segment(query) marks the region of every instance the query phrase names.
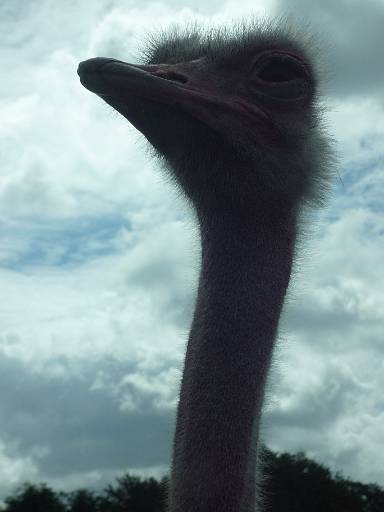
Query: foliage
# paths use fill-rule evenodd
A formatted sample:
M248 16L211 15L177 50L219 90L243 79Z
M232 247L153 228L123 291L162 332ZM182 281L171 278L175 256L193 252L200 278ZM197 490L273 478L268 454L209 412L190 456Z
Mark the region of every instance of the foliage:
M110 485L105 489L104 493L99 502L101 512L121 512L125 511L140 512L149 512L153 511L160 512L165 510L166 490L163 485L156 480L152 478L143 481L138 477L127 474L123 477L117 479L117 485L114 487Z
M59 495L56 493L45 484L34 485L26 483L20 488L19 488L14 496L5 499L6 506L5 511L10 512L65 512L65 507Z
M266 504L264 512L298 512L311 510L311 512L376 512L383 511L384 497L384 491L375 485L367 485L345 479L340 474L332 475L331 471L322 465L307 458L303 452L292 455L287 453L277 454L265 448L263 456L267 476L264 486L264 492Z
M98 505L98 498L91 492L85 489L80 489L67 495L67 506L66 510L68 510L71 512L94 512L99 510Z

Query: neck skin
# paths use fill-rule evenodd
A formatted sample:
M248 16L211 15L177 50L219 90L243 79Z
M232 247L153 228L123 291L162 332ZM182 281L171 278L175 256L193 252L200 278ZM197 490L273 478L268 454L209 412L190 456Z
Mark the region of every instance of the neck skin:
M295 221L287 221L288 215L266 219L264 210L262 220L258 217L253 221L242 222L232 217L225 219L221 216L200 219L202 251L202 264L196 306L187 348L177 417L170 494L170 512L255 512L255 471L257 452L257 439L265 385L281 310L290 276L295 236Z

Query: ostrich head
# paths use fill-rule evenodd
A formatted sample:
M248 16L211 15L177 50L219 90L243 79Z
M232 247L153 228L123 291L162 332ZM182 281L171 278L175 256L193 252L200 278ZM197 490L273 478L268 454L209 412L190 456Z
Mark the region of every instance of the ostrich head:
M317 78L304 44L300 44L290 35L288 30L269 26L262 28L254 23L247 27L239 26L233 32L218 29L205 33L202 29L176 30L153 41L145 53L145 64L135 65L108 58L95 58L81 63L78 72L84 86L101 97L141 131L166 163L176 181L199 212L210 214L215 211L249 215L265 210L293 208L303 202L321 202L323 185L326 181L323 170L327 168L326 148L327 143L318 127L316 98Z

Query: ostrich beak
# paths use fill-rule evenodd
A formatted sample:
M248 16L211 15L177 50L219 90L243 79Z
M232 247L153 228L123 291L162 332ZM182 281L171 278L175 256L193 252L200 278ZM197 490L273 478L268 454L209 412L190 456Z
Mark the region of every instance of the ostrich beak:
M219 131L223 131L225 126L220 126L225 113L233 115L234 111L241 115L239 120L244 122L244 117L253 116L257 114L259 118L266 115L255 106L236 98L225 95L206 79L202 82L198 77L199 72L196 65L198 61L173 65L163 64L137 66L113 59L98 57L81 62L78 68L78 73L82 85L99 96L121 113L132 123L129 107L136 98L147 100L160 104L170 105L188 113Z

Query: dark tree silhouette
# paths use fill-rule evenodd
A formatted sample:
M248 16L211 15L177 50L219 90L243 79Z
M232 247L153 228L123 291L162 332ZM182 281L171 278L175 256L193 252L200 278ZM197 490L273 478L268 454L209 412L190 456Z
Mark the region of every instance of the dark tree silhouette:
M264 487L266 508L266 512L300 512L308 510L312 512L369 512L373 510L377 512L382 509L377 508L384 498L384 492L377 486L364 485L345 479L340 475L333 477L331 471L322 465L307 458L303 452L293 455L287 453L277 454L265 449L264 459L268 476ZM374 491L370 492L372 486Z
M68 495L68 506L69 512L96 512L98 508L98 500L94 493L89 491L85 489L80 489Z
M128 474L121 478L118 478L116 487L111 485L106 488L100 501L101 511L108 510L115 512L131 511L129 512L144 512L155 511L160 512L164 510L166 499L162 485L153 478L143 480L139 477L132 476Z
M58 495L45 484L41 484L35 485L26 483L16 492L15 496L10 497L5 500L7 512L66 512L64 504Z

